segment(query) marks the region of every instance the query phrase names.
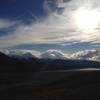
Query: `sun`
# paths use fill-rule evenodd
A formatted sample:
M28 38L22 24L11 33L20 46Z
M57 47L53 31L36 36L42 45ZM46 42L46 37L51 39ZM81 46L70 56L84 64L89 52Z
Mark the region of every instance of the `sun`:
M83 8L79 9L75 12L74 16L75 20L75 24L78 29L89 32L89 31L93 31L96 27L97 29L97 27L100 22L100 12L97 10L92 10L82 9Z

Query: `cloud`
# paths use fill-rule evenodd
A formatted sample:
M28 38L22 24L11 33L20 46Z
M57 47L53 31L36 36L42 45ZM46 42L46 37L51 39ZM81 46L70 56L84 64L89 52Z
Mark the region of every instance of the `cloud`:
M34 57L41 58L45 59L43 58L48 59L48 58L51 59L63 59L68 60L66 59L71 59L76 60L74 59L79 60L89 60L96 61L100 61L100 50L98 49L90 49L77 52L73 53L74 54L64 53L58 50L52 50L52 49L42 52L40 52L32 50L19 50L21 49L13 50L9 50L5 49L7 50L2 50L0 51L8 55L15 56L21 56L25 58Z
M15 22L7 19L0 19L0 29L8 28L15 25Z
M89 60L96 61L100 61L100 50L98 49L87 49L85 50L76 52L72 54L66 53L64 53L58 50L48 50L44 52L42 52L41 51L40 56L37 57L42 58L58 59L67 59L65 60L70 59L76 60L74 59L79 60Z
M80 51L76 53L74 53L73 56L72 54L70 58L74 59L87 60L100 61L100 50L98 49L90 49L88 50Z
M26 50L18 49L12 50L2 49L1 51L0 49L1 52L7 55L15 57L22 57L27 58L34 57L38 57L39 59L40 55L40 52L32 50Z
M43 58L48 59L46 58L55 59L67 59L68 55L61 52L62 51L54 50L48 50L44 52L40 55L40 58Z
M97 29L92 33L83 32L77 29L74 22L73 15L78 8L83 7L91 7L98 10L99 12L99 0L92 0L94 1L88 0L83 0L85 1L79 0L45 0L44 4L43 5L44 9L47 14L47 16L43 18L41 18L37 21L32 21L31 24L27 24L21 23L16 26L15 30L11 32L11 34L1 37L0 38L0 48L12 47L13 46L28 43L56 43L60 44L61 43L66 42L67 45L67 42L71 44L72 43L90 42L91 44L100 43L100 36L99 32L100 32L99 28ZM14 22L8 19L7 20L3 19L5 20L0 21L1 22L0 27L1 28L7 28L11 26L13 26Z
M15 57L21 57L28 58L33 56L34 57L46 59L67 59L68 55L63 53L63 52L56 50L48 50L44 52L40 52L32 50L20 50L22 49L10 50L5 49L0 51L7 55Z

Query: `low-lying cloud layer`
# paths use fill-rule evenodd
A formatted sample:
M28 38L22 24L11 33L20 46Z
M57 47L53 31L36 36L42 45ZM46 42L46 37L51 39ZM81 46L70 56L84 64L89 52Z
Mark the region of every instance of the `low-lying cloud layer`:
M47 58L52 59L67 59L65 60L70 59L74 59L85 60L100 61L100 50L98 49L89 49L91 50L87 50L81 51L71 54L64 53L60 51L56 50L48 50L44 52L40 52L29 50L3 50L2 52L8 55L13 56L29 58L36 57L38 58L49 59Z
M88 50L80 51L72 55L71 57L75 59L85 60L89 60L100 61L100 50L98 49L91 49L93 50Z
M46 17L40 19L36 18L36 21L32 21L31 24L27 24L29 25L20 22L20 23L16 21L12 21L8 19L7 20L1 19L0 20L0 30L4 30L6 28L12 28L12 26L15 26L13 31L11 31L9 35L4 35L0 37L0 48L11 47L17 45L28 43L59 43L59 44L64 42L72 44L73 43L90 42L91 44L100 43L100 29L99 25L94 31L95 32L84 32L78 29L77 28L74 22L74 18L73 18L76 11L81 7L92 9L94 9L100 12L99 2L100 2L99 0L78 0L45 0L44 4L43 5L44 11L46 12L47 16L44 16ZM16 24L18 25L15 25Z

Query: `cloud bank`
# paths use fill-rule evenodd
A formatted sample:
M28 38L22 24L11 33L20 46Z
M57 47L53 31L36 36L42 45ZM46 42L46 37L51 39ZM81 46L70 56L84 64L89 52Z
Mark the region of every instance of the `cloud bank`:
M41 52L40 58L44 58L57 59L67 59L68 55L63 53L63 52L56 50L48 50L46 51L42 53Z
M73 54L72 56L71 54L71 58L74 59L87 60L100 61L100 50L98 49L90 49L92 50L88 50L80 51L78 52Z
M48 59L66 59L64 60L70 59L77 60L75 59L84 60L89 60L96 61L100 61L100 50L98 49L87 49L89 50L85 50L77 52L72 54L64 53L60 51L56 50L48 50L44 52L39 52L31 50L2 50L2 52L8 55L18 57L30 58L34 57L39 58L46 59L50 58Z
M81 7L83 7L91 9L96 9L100 13L99 0L78 0L45 0L44 4L43 5L44 10L46 13L48 15L43 18L39 18L41 19L36 18L36 21L32 21L31 24L26 25L28 24L20 23L18 25L18 22L7 19L8 20L0 19L0 29L3 30L5 29L3 28L13 28L10 26L14 26L15 22L17 25L12 32L11 31L9 35L5 35L1 37L0 38L0 48L12 47L13 46L28 43L57 43L59 44L64 42L72 44L73 43L77 43L90 42L91 44L100 43L100 29L99 25L98 28L93 31L95 32L84 32L78 29L77 28L74 22L74 18L73 17L76 11Z

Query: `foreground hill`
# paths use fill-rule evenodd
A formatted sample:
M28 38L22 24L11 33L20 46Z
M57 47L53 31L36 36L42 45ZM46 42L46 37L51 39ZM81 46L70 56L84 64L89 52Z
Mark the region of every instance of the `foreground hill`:
M66 73L65 77L59 79L52 82L36 86L34 86L34 79L33 82L26 82L18 84L14 84L10 85L2 86L0 90L0 99L3 100L99 100L100 98L100 71L80 71L82 72L77 71L75 72L70 72ZM41 84L42 80L37 81ZM60 75L63 75L63 73L60 73ZM48 80L49 79L45 80L48 81Z
M100 98L100 94L99 96L100 90L100 62L73 60L64 60L40 59L35 58L25 59L19 59L11 57L9 57L6 55L2 53L0 53L0 99L3 100L67 100L99 100Z

